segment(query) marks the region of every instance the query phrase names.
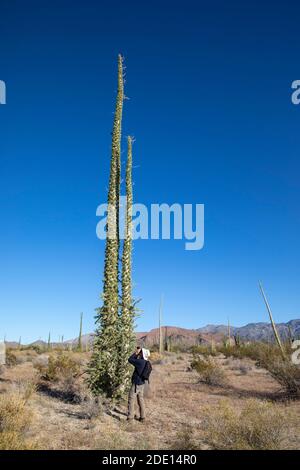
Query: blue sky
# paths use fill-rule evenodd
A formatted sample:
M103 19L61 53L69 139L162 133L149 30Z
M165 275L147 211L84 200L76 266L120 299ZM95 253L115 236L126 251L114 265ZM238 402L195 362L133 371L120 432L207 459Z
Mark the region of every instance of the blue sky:
M124 109L122 153L123 171L126 157L126 135L134 134L134 198L141 203L205 203L205 247L199 251L184 251L184 241L136 241L134 247L134 293L143 311L138 323L139 331L156 327L160 294L164 293L164 324L196 328L208 323L226 323L228 315L234 326L268 319L257 285L262 279L277 322L300 317L299 195L299 141L300 107L291 104L291 82L300 78L299 4L280 2L173 2L68 1L2 0L0 8L0 78L7 84L7 104L0 106L0 198L1 216L0 247L1 259L0 282L0 335L15 340L21 335L24 342L47 337L49 329L54 340L63 334L67 338L77 336L80 311L84 312L84 332L93 331L94 309L99 306L102 286L104 243L96 238L96 209L99 203L105 202L109 168L111 130L116 89L116 61L119 51L126 57L126 99Z

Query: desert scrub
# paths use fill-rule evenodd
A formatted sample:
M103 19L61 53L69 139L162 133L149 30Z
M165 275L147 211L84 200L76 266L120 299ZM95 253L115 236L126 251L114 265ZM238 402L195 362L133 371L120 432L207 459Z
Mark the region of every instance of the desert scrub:
M36 446L25 438L32 419L32 415L27 406L27 399L19 393L11 393L8 395L0 395L0 450L10 450L31 449Z
M38 390L64 401L76 404L82 403L86 394L86 390L81 382L78 380L80 375L80 363L67 353L60 352L56 355L50 355L47 362L44 361L35 363L35 368L39 371L40 377L38 385Z
M278 406L271 403L251 399L247 401L242 411L237 411L237 409L227 401L222 401L217 408L205 408L203 418L203 431L206 442L211 448L219 450L275 450L284 448L284 442L286 433L288 429L288 418L284 412Z
M240 372L241 375L247 375L252 369L251 365L248 364L242 360L236 359L229 359L226 361L226 365L228 365L229 369L233 371L237 371Z
M15 354L9 349L7 349L6 352L6 366L11 367L17 365L17 358Z
M197 372L199 376L200 380L208 385L214 385L218 386L226 384L227 380L224 370L216 363L214 359L210 357L204 358L200 356L194 356L194 357L191 363L191 368Z
M218 352L224 354L225 357L231 357L239 359L248 358L255 360L257 359L260 347L262 346L262 343L256 342L255 342L247 344L243 344L239 346L234 345L230 345L218 347Z
M53 382L57 382L61 380L70 380L77 377L80 372L80 365L66 353L60 353L56 356L50 356L46 365L39 363L35 364L35 366L38 370L42 379L48 381Z
M265 368L270 374L282 387L287 394L289 398L300 398L300 366L292 363L289 355L283 358L278 348L271 347L267 345L260 346L258 353L258 358L256 364L259 367Z
M90 393L86 393L85 395L81 395L81 404L80 409L79 416L81 419L92 420L98 418L103 413L104 403L102 403L98 397L96 397Z
M194 436L194 430L192 426L184 424L182 427L177 433L174 440L171 445L171 449L174 450L195 450L199 449L199 444L198 447Z
M191 351L191 352L194 356L198 354L205 356L215 356L218 354L216 349L212 347L210 346L212 345L195 345L197 346L192 346Z

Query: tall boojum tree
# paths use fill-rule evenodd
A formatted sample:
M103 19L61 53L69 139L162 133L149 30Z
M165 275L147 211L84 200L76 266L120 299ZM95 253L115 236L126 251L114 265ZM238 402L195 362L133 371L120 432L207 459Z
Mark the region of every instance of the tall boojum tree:
M120 248L119 225L119 202L121 179L121 136L124 93L123 66L122 55L118 55L118 87L112 135L112 148L108 197L107 232L105 252L103 289L103 305L97 310L96 321L97 326L92 356L88 370L89 374L88 381L91 390L96 394L103 393L110 397L119 396L122 381L121 376L126 369L124 359L120 359L120 347L125 348L122 354L123 358L126 357L129 338L133 337L133 327L129 320L129 316L132 312L131 307L131 270L131 239L129 244L128 240L124 242L122 282L123 295L125 294L125 301L119 297L119 254ZM127 165L126 184L126 190L130 189L127 184L129 168L130 170L130 188L131 186L131 163ZM128 138L128 147L131 157L132 139ZM132 188L128 198L132 200ZM128 377L126 372L125 385ZM121 304L121 313L119 308Z

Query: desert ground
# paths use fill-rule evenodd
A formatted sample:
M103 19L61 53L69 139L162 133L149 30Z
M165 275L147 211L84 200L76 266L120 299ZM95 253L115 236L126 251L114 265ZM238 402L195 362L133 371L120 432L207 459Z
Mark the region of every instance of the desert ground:
M197 372L190 367L192 355L187 353L167 353L162 357L154 358L150 385L146 387L145 398L147 410L147 420L142 423L137 420L127 423L126 418L126 401L116 404L106 400L95 400L90 396L84 380L85 375L84 370L89 358L89 353L68 353L81 369L75 380L62 378L52 383L41 379L41 370L48 362L49 356L54 357L62 353L56 352L38 354L34 350L14 351L14 364L2 368L0 376L0 432L1 430L1 411L5 414L5 400L22 398L25 404L21 411L26 413L25 424L19 427L20 433L11 437L9 431L2 443L0 434L0 448L78 449L206 449L227 447L228 443L222 443L222 436L217 443L207 434L207 427L212 426L223 426L222 419L218 411L220 406L227 406L236 413L240 412L250 403L256 408L263 404L270 404L272 412L269 418L270 422L262 424L267 427L277 426L274 432L278 434L276 449L300 449L300 401L288 399L282 392L279 386L266 370L257 368L249 358L240 359L226 358L220 354L214 359L225 375L226 381L219 385L209 385L200 381ZM2 423L2 435L6 433ZM210 420L210 426L206 421L208 416Z

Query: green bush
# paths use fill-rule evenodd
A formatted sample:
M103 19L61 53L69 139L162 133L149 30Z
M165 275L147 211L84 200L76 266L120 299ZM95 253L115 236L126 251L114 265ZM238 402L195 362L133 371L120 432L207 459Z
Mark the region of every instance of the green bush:
M206 344L204 345L197 345L192 347L190 351L193 355L200 354L206 356L216 356L218 352L217 351L215 347L211 347L211 345Z
M255 343L243 344L239 346L235 346L231 345L218 347L218 352L223 354L226 357L232 357L240 359L247 358L249 358L255 360L258 358L258 352L262 345L262 343L254 342Z
M67 354L63 353L60 353L56 356L49 356L48 365L39 364L38 362L35 367L39 370L42 379L52 382L57 382L63 379L65 380L75 378L79 375L80 369L80 365L75 361Z

